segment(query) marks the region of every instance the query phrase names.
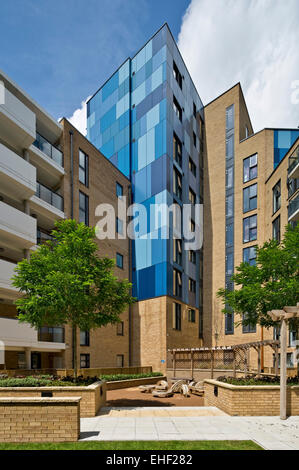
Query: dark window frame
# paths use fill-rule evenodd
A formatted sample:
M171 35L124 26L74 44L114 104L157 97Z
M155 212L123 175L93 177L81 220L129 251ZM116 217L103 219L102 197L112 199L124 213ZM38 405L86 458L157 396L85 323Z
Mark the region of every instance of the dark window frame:
M273 221L272 224L272 238L280 243L281 239L281 219L279 214ZM278 233L278 237L277 235Z
M116 255L116 266L120 269L124 269L124 257L121 253L117 252ZM121 259L121 266L118 262L119 259Z
M183 77L178 68L178 67L174 60L173 63L173 75L180 88L181 89L182 89L182 85Z
M116 182L116 194L118 198L121 198L123 195L123 185L122 185L118 182ZM121 194L119 194L119 190L118 192L119 187L121 190Z
M257 204L258 190L257 183L253 183L255 184L252 184L243 188L243 213L246 213L257 209ZM253 188L254 186L256 189L256 193L254 196L250 196L250 193L251 189L249 188ZM245 203L247 196L247 191L248 193L248 208L245 207ZM256 204L252 207L251 203L252 203L253 200L255 203Z
M90 354L88 353L83 353L85 354L80 354L80 366L81 370L83 368L90 368ZM84 366L83 364L83 360L85 364Z
M86 330L80 330L80 346L90 346L90 331ZM84 340L82 343L82 340L81 333L83 337L83 333L84 335Z
M257 152L243 159L243 183L246 183L253 180L257 178L258 174L258 154ZM249 175L248 179L245 179L245 168L247 160L249 163L249 167L248 165L249 171ZM250 160L251 158L256 156L256 163L252 165L251 164ZM255 176L251 176L251 175L256 167L256 174Z
M173 329L177 331L181 331L182 329L182 324L181 326L182 321L182 317L181 304L177 302L174 302L175 307L174 310L174 322Z
M89 196L84 193L81 191L79 191L79 222L82 222L85 223L88 227L89 223ZM84 199L85 202L84 209L81 205L81 195ZM85 215L84 217L85 221L81 220L81 211L84 211Z
M273 212L272 215L274 215L281 207L281 179L279 179L272 189L272 208Z
M249 243L249 242L257 240L257 213L252 215L247 217L243 219L243 243ZM249 236L249 240L245 239L245 226L247 220L249 224L249 232L248 230ZM250 219L254 219L254 217L256 221L256 225L255 225L251 227L250 224ZM256 233L255 238L251 238L250 232L254 230L256 230Z
M178 118L181 123L182 121L182 109L178 101L174 95L173 96L173 108L174 112Z
M79 182L84 185L84 186L89 187L89 158L87 154L81 149L79 147L79 159L78 174ZM80 178L80 171L81 169L83 173L84 171L84 180L83 182ZM82 153L83 157L84 157L84 166L81 165L80 157Z

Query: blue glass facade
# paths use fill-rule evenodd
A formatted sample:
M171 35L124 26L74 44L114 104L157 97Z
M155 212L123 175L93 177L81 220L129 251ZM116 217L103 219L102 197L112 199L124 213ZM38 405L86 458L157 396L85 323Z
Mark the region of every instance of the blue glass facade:
M203 105L193 83L167 25L164 25L133 58L129 58L90 100L87 107L87 117L88 139L121 171L132 181L133 202L141 204L147 208L149 214L151 204L165 203L169 206L175 202L180 204L189 203L190 188L196 197L196 203L202 202L202 147ZM201 253L197 252L195 263L190 261L182 239L182 254L178 263L174 253L173 230L170 226L170 239L164 239L161 235L167 221L162 218L152 231L149 222L146 232L141 234L133 243L133 277L134 295L140 300L165 295L175 296L174 277L174 267L179 274L182 285L180 299L184 302L199 307L201 303L201 294L202 282L200 278ZM174 170L181 185L179 197L174 192ZM175 159L174 136L180 148L181 160ZM196 293L189 291L189 278L196 280ZM190 158L195 165L190 172Z
M284 157L297 138L299 137L299 129L290 130L286 129L279 130L274 130L274 170L280 162Z

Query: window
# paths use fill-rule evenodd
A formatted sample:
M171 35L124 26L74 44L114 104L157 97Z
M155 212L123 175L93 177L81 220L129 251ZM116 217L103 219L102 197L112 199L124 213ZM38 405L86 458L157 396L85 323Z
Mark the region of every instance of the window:
M233 245L234 233L234 225L232 224L228 224L226 227L226 247L231 247Z
M243 212L247 212L253 210L257 208L257 184L253 184L253 185L247 187L243 189Z
M188 309L188 321L192 323L195 323L196 321L196 313L194 309Z
M117 182L116 183L116 194L118 198L121 198L123 195L123 186Z
M173 329L180 331L181 329L181 304L175 302L174 305L174 310L173 325Z
M248 138L249 134L249 131L247 126L245 126L245 138Z
M297 341L296 329L292 329L291 324L289 327L289 347L296 347L296 339Z
M234 106L231 106L226 109L226 131L228 131L234 128Z
M196 104L193 102L193 115L196 119L197 113Z
M86 155L83 151L79 150L79 181L86 186L88 186L88 155Z
M173 269L173 287L174 295L178 297L181 297L182 295L182 276L181 272L176 269Z
M121 253L116 253L116 263L117 267L123 269L123 255L119 254Z
M193 143L195 148L197 148L197 138L195 133L193 131Z
M173 157L176 162L181 166L182 166L182 146L181 142L174 132L173 137Z
M195 232L195 223L191 218L190 221L190 232Z
M189 291L195 293L196 293L196 281L194 279L190 278L189 279Z
M226 217L232 217L233 215L233 201L234 203L233 195L228 195L226 198Z
M252 323L248 324L242 324L242 332L245 333L255 333L256 331L256 324L251 324ZM244 322L247 318L247 315L245 314L243 314L243 320Z
M173 170L173 192L181 201L182 197L182 177L178 170L175 167Z
M233 172L234 168L232 167L228 167L226 171L226 189L229 189L233 187Z
M175 239L173 240L174 246L174 259L175 263L179 264L180 266L182 263L182 240L180 239Z
M233 158L234 154L234 133L226 138L226 158L228 159Z
M81 329L80 334L80 346L90 346L90 335L89 331L82 331Z
M258 155L257 153L243 160L243 182L245 183L257 177L257 159Z
M226 274L230 276L232 276L234 268L234 257L233 253L228 253L226 256Z
M90 368L90 354L80 354L80 368Z
M280 242L280 216L278 216L272 223L272 235L273 239L279 242Z
M251 246L253 247L248 247L243 249L243 262L249 263L251 265L256 265L256 246Z
M182 89L182 76L175 62L173 62L173 73L174 77L178 84L181 89Z
M82 222L86 224L84 225L88 225L89 223L89 197L80 191L79 192L79 220L80 224Z
M226 335L235 333L234 332L234 315L231 313L229 313L225 315L225 333Z
M116 232L120 234L123 234L123 221L117 217L116 218Z
M254 215L243 219L243 241L244 243L258 239L257 238L257 215Z
M196 195L194 191L189 187L189 200L191 204L195 204L196 202Z
M196 177L196 166L192 159L191 158L190 156L189 158L189 169L192 174Z
M117 325L117 336L124 336L124 322L122 321L120 322L118 322Z
M174 95L173 97L173 109L176 115L181 122L182 120L182 109L179 104L176 98L175 97Z
M193 263L194 264L196 264L196 252L193 250L189 250L189 254L188 255L189 261Z
M273 214L277 212L280 209L281 205L281 182L279 179L279 181L274 187L272 191L273 193Z
M123 366L124 368L124 355L120 354L116 356L116 367L122 368Z

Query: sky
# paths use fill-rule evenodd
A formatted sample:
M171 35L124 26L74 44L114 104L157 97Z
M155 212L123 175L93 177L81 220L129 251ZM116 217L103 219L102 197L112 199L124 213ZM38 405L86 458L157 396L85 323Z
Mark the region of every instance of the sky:
M64 116L68 118L84 133L86 128L85 109L84 103L128 56L132 56L164 22L168 22L204 104L210 101L240 80L243 89L255 131L265 127L297 127L299 123L299 27L299 0L11 0L7 2L0 0L0 68L16 82L51 114L57 119Z

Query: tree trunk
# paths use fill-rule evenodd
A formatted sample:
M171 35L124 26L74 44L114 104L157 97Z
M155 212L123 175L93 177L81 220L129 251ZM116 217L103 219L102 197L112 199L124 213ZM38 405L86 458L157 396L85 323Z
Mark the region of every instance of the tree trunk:
M75 325L73 325L73 362L74 375L73 373L74 381L77 382L78 373L77 370L77 329Z

